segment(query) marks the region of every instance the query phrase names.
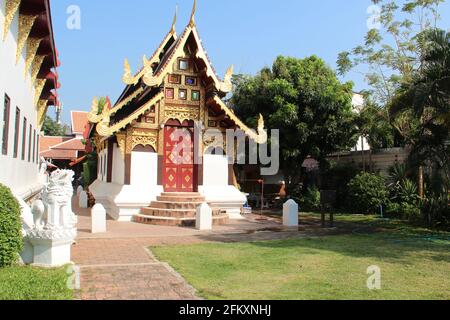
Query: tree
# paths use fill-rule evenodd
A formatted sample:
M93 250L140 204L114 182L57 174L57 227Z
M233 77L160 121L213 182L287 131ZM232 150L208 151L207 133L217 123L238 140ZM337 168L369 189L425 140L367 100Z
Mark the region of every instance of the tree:
M371 88L370 93L375 103L383 107L387 106L395 96L396 92L402 85L411 81L415 70L421 68L421 49L424 44L423 32L435 26L439 18L438 10L439 6L445 0L371 0L380 9L379 20L379 28L370 29L366 35L364 44L358 46L349 52L340 53L337 61L339 74L343 75L360 65L368 66L369 70L365 74L366 80ZM416 124L408 111L397 114L395 118L391 118L389 113L386 113L388 121L402 138L408 143L409 136L413 134L416 128Z
M341 84L334 71L327 66L320 58L313 56L303 59L279 56L273 64L272 69L264 68L255 77L245 76L239 76L234 79L235 88L231 102L238 116L250 124L256 125L259 113L263 115L268 129L279 129L281 138L280 145L280 152L281 168L285 176L288 190L300 182L303 161L310 156L323 163L328 155L341 150L348 150L356 144L356 137L355 115L352 111L352 83Z
M449 156L450 152L450 33L439 29L434 29L426 32L420 47L421 55L421 68L415 71L409 83L403 84L389 106L392 116L406 112L410 113L419 124L418 128L411 137L413 148L412 152L420 166L430 162L445 172L447 182L446 191L448 193L449 168L450 164Z
M48 116L46 116L42 129L42 130L46 136L62 136L66 135L68 127L65 125L58 124L58 123Z

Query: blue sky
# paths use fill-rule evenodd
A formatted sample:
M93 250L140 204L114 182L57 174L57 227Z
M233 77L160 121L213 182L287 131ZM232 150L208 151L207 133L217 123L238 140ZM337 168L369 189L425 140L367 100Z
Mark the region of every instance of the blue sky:
M371 4L370 0L323 0L319 1L299 0L198 0L196 19L198 29L204 45L217 72L222 76L230 64L234 64L236 73L254 74L264 66L270 66L278 54L301 58L315 53L335 69L338 52L350 49L361 43L367 30L367 9ZM58 70L61 84L59 94L64 106L63 122L69 123L70 110L89 110L93 96L109 95L113 102L120 94L124 86L121 80L124 58L128 58L133 70L140 68L143 54L150 56L168 31L171 25L176 4L179 5L177 31L181 32L188 22L193 0L134 0L122 1L100 0L52 0L52 12L56 44L62 65ZM67 8L71 5L77 5L81 10L81 30L70 30L65 26L68 18ZM355 81L355 90L366 89L362 76L356 72L352 72L342 80ZM442 27L449 29L450 5L448 1L441 7Z

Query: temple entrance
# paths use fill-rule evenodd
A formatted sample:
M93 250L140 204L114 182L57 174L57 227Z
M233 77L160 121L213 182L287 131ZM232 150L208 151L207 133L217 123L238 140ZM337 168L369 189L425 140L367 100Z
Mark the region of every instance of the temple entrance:
M163 178L164 192L195 192L197 189L197 173L194 164L194 129L190 122L186 121L181 124L177 121L170 120L166 125L164 129L164 155Z

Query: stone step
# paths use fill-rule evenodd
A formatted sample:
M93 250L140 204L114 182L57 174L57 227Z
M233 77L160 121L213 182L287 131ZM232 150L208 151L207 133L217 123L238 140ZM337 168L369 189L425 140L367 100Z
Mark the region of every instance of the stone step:
M161 196L165 196L182 197L200 197L202 196L201 193L197 192L163 192L162 191Z
M162 196L158 196L157 199L158 202L170 202L175 203L180 202L184 203L185 202L204 202L205 200L206 199L202 196L201 195L197 196L193 195L189 196L163 195Z
M134 221L138 223L154 225L167 226L192 227L195 227L196 222L196 218L172 218L156 216L148 216L139 214L134 217ZM213 225L221 225L226 224L229 220L228 215L221 215L219 216L213 216Z
M150 204L151 209L152 208L169 209L183 209L196 210L198 206L199 206L204 202L182 202L162 201L155 201Z
M142 208L141 211L141 215L148 216L155 216L171 218L177 218L181 219L186 218L194 218L195 220L196 214L196 210L194 209L188 210L190 209L165 209L150 207L146 208Z

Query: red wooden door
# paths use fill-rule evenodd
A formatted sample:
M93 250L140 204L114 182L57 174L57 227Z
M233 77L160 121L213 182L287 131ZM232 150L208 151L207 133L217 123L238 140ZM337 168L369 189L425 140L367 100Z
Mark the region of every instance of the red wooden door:
M163 184L165 192L194 192L196 188L193 151L194 151L193 136L194 135L193 128L181 127L174 127L166 126L164 133L164 157L163 180Z

